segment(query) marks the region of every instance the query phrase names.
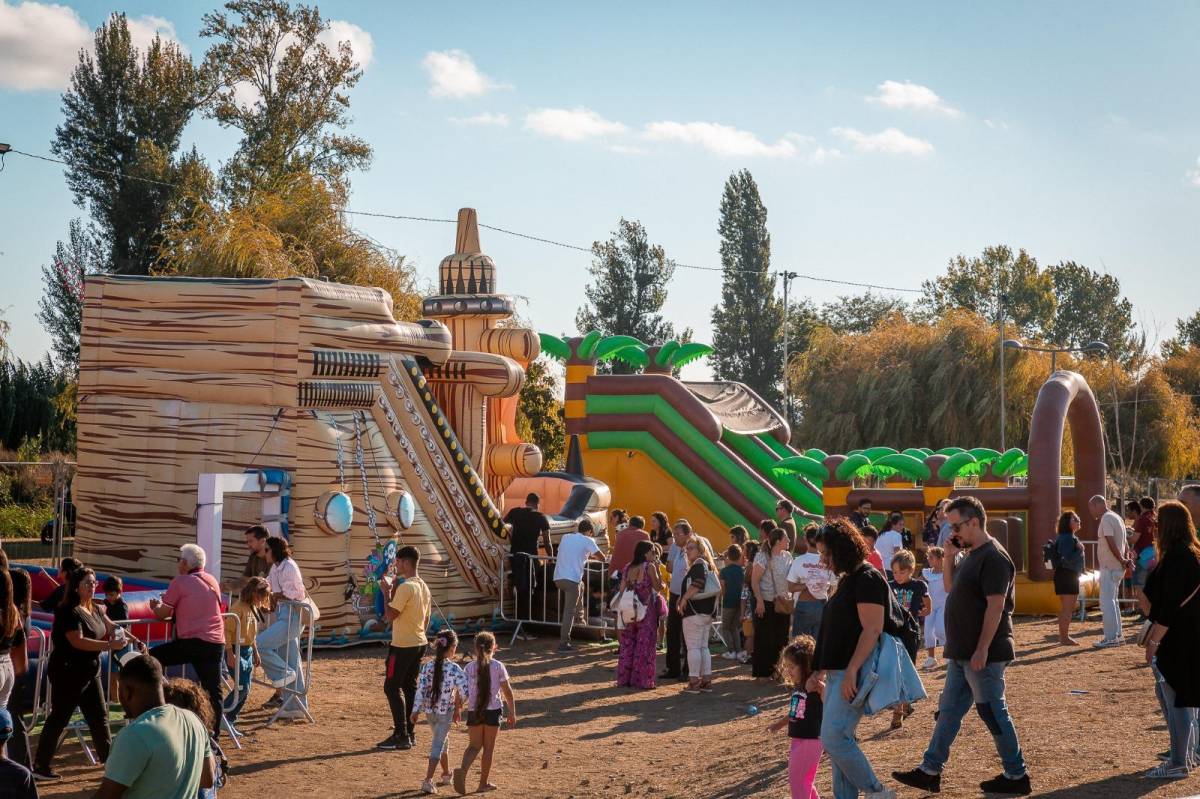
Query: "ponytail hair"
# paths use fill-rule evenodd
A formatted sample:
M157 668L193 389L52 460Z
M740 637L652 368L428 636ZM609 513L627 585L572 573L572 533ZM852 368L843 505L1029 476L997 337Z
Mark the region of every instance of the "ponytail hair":
M490 702L493 691L491 684L491 664L496 646L496 639L492 633L484 631L476 634L475 639L476 665L476 678L477 684L475 713L482 714Z
M432 687L430 695L431 706L435 705L441 696L445 668L445 661L449 651L457 645L457 636L453 629L447 628L440 631L434 639L434 648L435 656L432 679Z

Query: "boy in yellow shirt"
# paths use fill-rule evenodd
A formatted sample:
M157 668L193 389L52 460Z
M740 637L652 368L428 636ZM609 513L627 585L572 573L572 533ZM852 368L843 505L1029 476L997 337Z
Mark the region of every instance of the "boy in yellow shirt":
M378 744L377 748L389 750L408 750L414 745L414 724L410 712L414 701L421 662L428 645L427 630L430 622L432 601L429 589L418 574L420 555L415 547L405 546L397 550L395 566L400 579L389 584L390 594L384 621L392 623L392 638L387 655L384 688L393 719L393 733Z

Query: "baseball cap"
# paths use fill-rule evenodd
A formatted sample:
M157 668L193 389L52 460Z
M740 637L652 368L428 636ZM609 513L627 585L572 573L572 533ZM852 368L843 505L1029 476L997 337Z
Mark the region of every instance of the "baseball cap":
M12 718L8 710L4 708L0 708L0 744L7 742L13 734L13 723Z

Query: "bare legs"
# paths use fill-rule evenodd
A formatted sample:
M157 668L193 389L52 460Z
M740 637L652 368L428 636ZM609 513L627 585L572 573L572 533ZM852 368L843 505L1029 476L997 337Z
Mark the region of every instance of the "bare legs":
M1067 594L1059 596L1060 604L1060 608L1058 616L1059 638L1059 643L1063 645L1078 645L1078 641L1070 636L1069 631L1071 621L1077 601L1076 595L1071 595Z
M490 774L496 740L499 731L498 727L479 724L468 727L469 735L469 744L464 753L460 767L454 773L455 788L461 793L465 793L466 776L476 757L482 753L480 760L480 780L477 792L493 791L497 787L488 781Z

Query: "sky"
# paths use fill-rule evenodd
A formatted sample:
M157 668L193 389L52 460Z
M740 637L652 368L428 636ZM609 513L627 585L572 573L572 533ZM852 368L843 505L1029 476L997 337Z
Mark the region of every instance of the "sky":
M584 247L607 237L621 217L637 219L676 262L719 266L717 216L723 182L735 169L751 169L769 211L773 267L828 278L913 289L941 272L950 258L999 243L1025 248L1043 264L1069 259L1117 276L1151 338L1171 336L1175 320L1198 309L1200 239L1200 3L1073 3L739 4L695 2L647 3L321 3L334 40L349 40L365 71L351 98L352 131L375 147L373 166L353 178L351 210L444 219L473 206L483 223ZM0 0L0 143L48 156L64 87L78 51L112 10L128 13L135 41L148 41L155 31L178 41L198 60L207 45L197 34L211 2L74 2L67 6ZM0 176L0 307L11 325L10 348L21 359L40 358L50 346L36 319L41 269L82 209L75 206L59 166L9 153ZM572 332L588 276L589 254L482 230L482 248L497 261L500 290L518 296L520 313L542 332ZM353 216L355 227L410 259L429 282L455 241L453 225ZM678 268L663 313L679 327L692 326L699 341L711 340L710 310L720 295L719 273ZM210 120L198 119L185 130L184 148L194 145L214 164L229 156L237 140ZM792 293L820 303L859 289L801 279Z

